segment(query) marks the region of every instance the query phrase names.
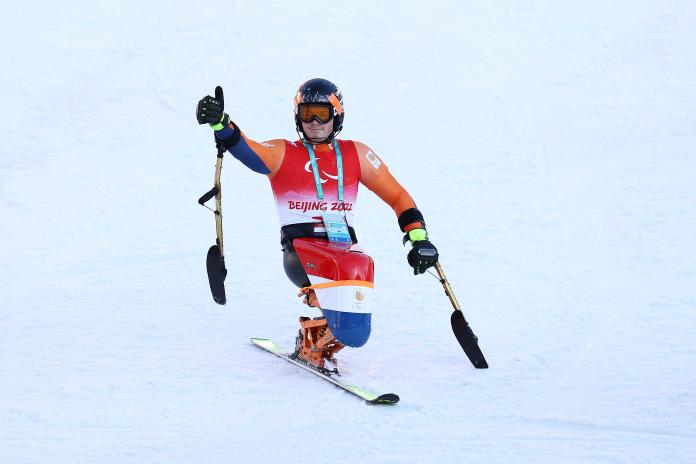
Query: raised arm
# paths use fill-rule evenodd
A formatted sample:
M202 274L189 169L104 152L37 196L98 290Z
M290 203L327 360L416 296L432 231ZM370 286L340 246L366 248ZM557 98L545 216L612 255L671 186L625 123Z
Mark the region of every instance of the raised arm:
M222 142L229 152L246 166L253 171L273 177L280 167L285 153L285 144L284 140L279 139L262 142L257 142L248 138L238 127L234 122L231 121L220 130L215 132L216 139Z
M285 153L285 142L281 140L273 140L260 143L247 138L235 123L231 121L228 114L224 112L224 99L222 90L219 86L216 90L216 97L207 96L200 100L197 107L197 119L200 124L208 123L215 132L215 139L222 143L229 152L251 170L272 177L279 169Z

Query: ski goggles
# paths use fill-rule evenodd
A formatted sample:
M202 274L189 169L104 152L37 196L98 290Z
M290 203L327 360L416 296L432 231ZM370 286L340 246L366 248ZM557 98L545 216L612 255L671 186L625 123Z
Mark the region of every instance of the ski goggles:
M298 115L300 120L305 123L310 123L315 119L324 124L329 122L333 117L334 107L330 104L324 104L321 103L317 104L302 104L298 105Z

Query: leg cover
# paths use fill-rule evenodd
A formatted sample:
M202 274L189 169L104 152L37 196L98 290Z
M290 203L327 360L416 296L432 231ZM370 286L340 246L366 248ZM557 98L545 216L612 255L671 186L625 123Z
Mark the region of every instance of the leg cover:
M314 289L323 314L332 333L341 344L353 347L360 347L367 342L371 329L371 314L369 305L374 279L374 262L367 254L357 251L349 245L333 243L319 239L295 239L293 245Z

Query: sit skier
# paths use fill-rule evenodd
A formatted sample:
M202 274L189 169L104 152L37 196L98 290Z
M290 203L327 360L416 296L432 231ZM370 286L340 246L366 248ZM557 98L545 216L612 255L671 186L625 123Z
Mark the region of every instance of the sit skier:
M295 123L299 141L277 139L259 143L248 138L224 111L224 102L210 96L202 98L197 105L197 119L200 124L209 124L215 132L215 138L236 158L251 170L269 177L281 225L281 240L284 270L291 281L298 286L306 304L321 309L322 318L301 317L295 355L305 362L322 370L327 370L326 361L336 366L334 354L345 346L358 347L365 344L370 335L371 317L369 302L374 276L372 259L357 246L357 237L352 226L359 183L364 184L394 210L399 226L412 246L406 259L416 274L421 274L438 261L437 249L428 239L423 216L406 190L397 182L381 159L366 145L357 141L339 140L335 137L341 131L344 119L343 97L339 89L327 79L316 78L303 83L297 91L294 102Z

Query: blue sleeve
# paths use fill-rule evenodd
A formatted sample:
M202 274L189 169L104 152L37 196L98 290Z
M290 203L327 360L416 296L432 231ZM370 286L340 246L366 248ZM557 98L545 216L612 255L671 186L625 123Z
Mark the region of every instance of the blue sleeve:
M228 126L219 131L215 132L215 137L223 143L230 153L247 167L255 172L262 174L269 174L270 170L261 159L246 142L238 127L233 122L234 129Z

